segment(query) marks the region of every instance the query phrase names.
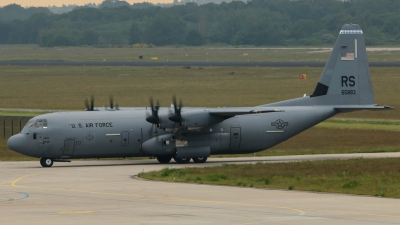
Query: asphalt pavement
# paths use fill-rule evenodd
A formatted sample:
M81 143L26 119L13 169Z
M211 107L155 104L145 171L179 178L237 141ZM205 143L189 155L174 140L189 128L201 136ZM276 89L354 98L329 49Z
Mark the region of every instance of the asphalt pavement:
M318 224L400 224L399 199L395 199L363 196L252 188L248 187L232 187L182 183L147 181L136 178L137 173L163 169L168 166L174 168L211 166L229 163L245 163L312 160L341 159L360 157L400 157L400 153L375 153L367 154L317 155L263 157L211 158L207 163L201 164L192 163L186 164L158 164L155 159L137 160L110 160L74 161L70 163L56 163L50 168L42 168L38 161L20 162L0 161L0 225L15 224L175 224L305 224L309 225Z

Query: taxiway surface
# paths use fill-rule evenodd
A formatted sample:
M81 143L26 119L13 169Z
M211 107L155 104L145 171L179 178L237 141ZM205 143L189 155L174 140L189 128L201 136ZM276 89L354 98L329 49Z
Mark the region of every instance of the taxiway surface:
M400 224L400 200L396 199L348 195L247 188L147 181L134 178L138 173L161 169L167 166L175 168L191 166L211 166L226 163L244 163L311 160L321 160L334 158L375 157L400 157L400 153L378 153L372 154L321 155L305 156L256 157L240 158L213 158L204 164L176 164L162 165L153 160L113 160L91 161L74 161L70 163L56 163L52 168L41 168L38 161L24 162L0 162L0 224L167 224L323 224Z

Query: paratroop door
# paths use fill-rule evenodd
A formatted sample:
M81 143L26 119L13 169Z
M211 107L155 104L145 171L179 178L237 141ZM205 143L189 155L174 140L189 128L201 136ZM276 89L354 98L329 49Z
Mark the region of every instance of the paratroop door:
M67 139L69 140L65 140L64 143L64 152L63 150L64 155L72 155L74 151L75 143L75 139Z
M241 136L241 128L236 128L232 127L231 129L230 136L230 148L231 150L235 150L240 148Z

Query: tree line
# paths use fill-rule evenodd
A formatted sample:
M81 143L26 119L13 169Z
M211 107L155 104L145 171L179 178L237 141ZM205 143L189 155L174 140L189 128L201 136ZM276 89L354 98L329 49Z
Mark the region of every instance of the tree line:
M1 20L0 25L0 44L38 44L45 47L60 46L80 46L84 45L99 46L125 46L137 43L153 44L157 46L172 45L189 45L198 46L207 44L249 45L262 46L323 45L332 45L342 25L346 23L357 23L362 27L366 36L367 45L387 45L400 43L400 16L398 12L400 8L400 0L353 0L349 1L325 0L252 0L247 2L239 1L233 1L229 3L215 4L211 3L199 5L195 3L189 3L167 7L154 6L148 3L142 7L134 8L125 5L120 7L105 7L99 8L81 7L64 14L53 14L47 11L34 13L28 18L20 20ZM4 8L0 10L0 15L4 14Z

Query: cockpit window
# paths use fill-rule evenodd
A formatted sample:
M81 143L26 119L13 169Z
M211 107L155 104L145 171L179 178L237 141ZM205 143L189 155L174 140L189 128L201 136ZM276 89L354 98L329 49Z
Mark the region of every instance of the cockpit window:
M47 128L48 126L48 124L47 119L37 119L35 122L31 121L28 122L25 127L32 128Z
M34 126L34 122L29 121L25 126L25 127L30 128Z

